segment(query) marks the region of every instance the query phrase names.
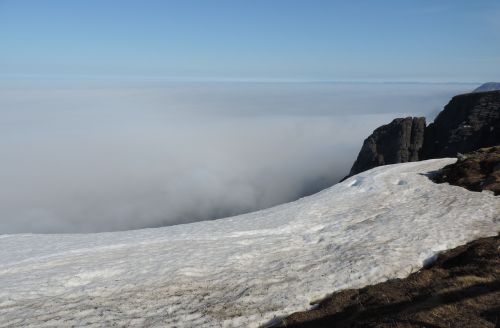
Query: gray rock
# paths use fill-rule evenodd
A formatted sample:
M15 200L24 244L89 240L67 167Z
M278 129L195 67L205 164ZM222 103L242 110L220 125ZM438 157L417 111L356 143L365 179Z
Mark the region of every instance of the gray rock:
M361 150L354 164L351 169L349 176L359 173L377 166L391 164L416 161L420 160L420 154L423 143L425 127L425 118L421 117L408 117L406 118L398 118L387 124L376 129L364 142Z
M500 91L492 91L494 92L473 93L456 96L450 102L431 124L425 129L424 144L421 159L427 159L447 157L456 157L458 153L466 153L474 151L480 148L494 146L500 144Z
M383 165L446 157L456 157L482 148L500 145L500 91L485 92L464 94L454 97L444 109L430 125L425 127L425 118L399 118L386 125L377 128L364 142L361 150L349 174L346 178L374 167Z

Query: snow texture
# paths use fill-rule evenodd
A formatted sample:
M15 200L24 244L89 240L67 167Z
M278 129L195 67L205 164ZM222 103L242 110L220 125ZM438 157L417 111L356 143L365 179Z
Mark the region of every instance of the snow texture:
M404 277L418 269L437 252L454 247L480 237L495 235L500 228L500 199L489 193L477 193L446 184L434 184L423 174L453 163L453 158L379 167L355 176L315 195L266 210L224 219L162 228L97 234L45 235L24 234L0 236L0 327L109 326L187 327L256 327L276 321L280 316L311 307L311 303L336 290L359 287L397 277Z

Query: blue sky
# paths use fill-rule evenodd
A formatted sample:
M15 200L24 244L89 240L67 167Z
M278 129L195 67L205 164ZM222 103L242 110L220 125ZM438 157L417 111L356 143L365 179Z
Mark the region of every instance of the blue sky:
M142 1L86 0L61 1L45 0L0 0L0 77L102 77L135 78L139 77L195 79L281 79L326 80L439 81L474 82L500 80L500 0L392 0L366 1L274 0L214 0Z

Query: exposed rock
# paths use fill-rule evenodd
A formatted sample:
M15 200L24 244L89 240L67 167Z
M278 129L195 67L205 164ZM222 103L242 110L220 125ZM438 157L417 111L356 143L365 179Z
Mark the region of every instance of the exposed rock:
M485 147L500 145L500 91L470 93L454 97L432 123L425 128L425 118L399 118L386 125L377 128L364 142L361 150L347 177L354 175L377 166L435 158L450 157L457 157L459 153L467 153Z
M282 327L292 328L319 327L377 327L382 328L405 327L487 327L494 328L500 325L500 236L478 239L473 242L442 253L432 265L412 274L404 279L396 279L359 289L352 289L340 291L318 304L317 309L295 313L282 320Z
M483 84L479 87L474 90L473 92L482 92L495 91L500 90L500 83L496 82L489 82Z
M433 181L440 183L447 182L451 184L461 186L473 191L491 190L496 195L500 195L500 146L495 147L484 148L475 152L459 156L456 163L445 167L432 177Z
M473 93L456 96L450 102L431 124L425 129L424 144L421 159L426 159L448 157L456 157L458 153L463 153L470 152L485 147L490 147L500 144L500 91L492 91L494 92L477 93Z
M420 157L420 153L423 143L425 124L425 118L421 117L417 118L408 117L406 118L398 118L387 124L376 129L364 142L361 150L350 172L350 176L380 165L392 164L405 162L418 161Z

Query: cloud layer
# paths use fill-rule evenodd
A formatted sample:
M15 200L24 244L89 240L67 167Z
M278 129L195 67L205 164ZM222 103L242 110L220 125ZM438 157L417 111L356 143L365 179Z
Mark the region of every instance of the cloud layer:
M2 83L0 87L1 130L0 211L0 233L35 232L48 233L113 231L176 224L228 216L271 206L296 199L331 185L347 173L364 138L376 127L402 115L425 115L432 118L454 94L473 89L470 85L279 83L147 83L129 85L108 83L19 85Z

